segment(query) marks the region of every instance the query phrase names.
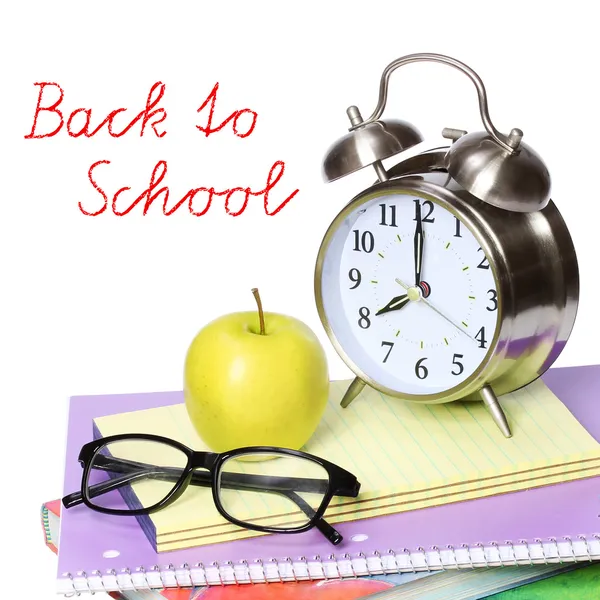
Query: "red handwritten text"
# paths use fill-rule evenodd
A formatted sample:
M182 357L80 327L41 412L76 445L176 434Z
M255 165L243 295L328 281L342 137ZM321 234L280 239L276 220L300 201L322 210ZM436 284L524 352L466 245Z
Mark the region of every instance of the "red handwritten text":
M115 138L119 138L131 130L137 123L141 121L140 137L144 135L147 126L151 127L157 137L162 138L166 133L165 129L158 130L157 126L165 120L167 116L166 109L157 107L165 92L165 84L157 81L151 88L147 98L145 108L141 111L120 130L115 131L116 126L114 122L116 116L127 111L127 108L118 108L112 111L96 126L92 128L92 108L78 108L72 111L66 120L66 129L69 136L74 137L84 136L89 138L97 134L106 124L109 135ZM63 112L59 109L64 97L64 90L55 82L39 82L34 84L39 87L39 93L31 131L24 139L38 139L52 137L59 133L65 123ZM54 120L57 124L52 131L38 132L38 119L41 113L52 114ZM48 94L53 94L50 100Z
M104 200L99 208L94 209L90 207L86 208L79 201L79 209L86 216L97 216L105 212L109 208L115 216L125 216L139 205L143 205L142 214L146 215L156 199L162 196L162 211L165 216L170 216L185 204L190 214L199 217L205 215L210 208L215 197L225 197L224 207L227 214L236 217L242 214L247 208L250 198L262 196L263 200L265 213L269 216L275 215L281 211L300 190L295 190L276 206L271 206L271 193L284 174L285 166L284 161L276 161L270 169L265 186L261 191L254 191L249 187L236 187L220 191L216 191L213 187L200 187L191 189L180 199L170 206L170 190L168 186L159 187L167 173L167 162L163 160L157 162L152 173L148 187L144 190L132 201L127 204L127 200L121 197L124 193L130 191L131 187L122 187L115 192L110 201L107 193L99 186L94 177L94 171L98 166L111 163L107 160L101 160L91 165L88 174L91 184ZM241 206L235 210L231 207L233 195L241 196L242 200ZM200 209L195 202L196 198L201 194L206 195L203 205Z
M235 111L231 114L217 126L213 128L212 124L214 116L216 102L219 83L217 82L210 93L197 112L200 113L210 104L207 122L205 126L196 125L198 130L204 132L206 137L223 129L228 124L232 121L232 129L235 135L241 138L245 138L251 135L254 130L258 116L256 112L248 108L246 108ZM244 131L240 131L238 128L240 117L246 114L251 116L251 122L249 127Z

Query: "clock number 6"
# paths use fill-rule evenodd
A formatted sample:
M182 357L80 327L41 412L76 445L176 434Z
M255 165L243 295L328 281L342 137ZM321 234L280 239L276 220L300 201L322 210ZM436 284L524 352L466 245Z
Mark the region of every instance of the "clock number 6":
M382 341L381 345L382 347L386 346L390 347L389 348L383 360L383 364L384 362L385 364L393 348L394 344L395 343L391 342Z
M422 363L428 358L424 357L418 361L417 362L415 366L415 373L417 377L418 378L422 380L428 377L428 370Z
M358 324L362 329L366 329L370 327L371 323L370 319L368 318L370 315L370 310L366 307L361 307L359 310L359 314L360 318L358 320Z

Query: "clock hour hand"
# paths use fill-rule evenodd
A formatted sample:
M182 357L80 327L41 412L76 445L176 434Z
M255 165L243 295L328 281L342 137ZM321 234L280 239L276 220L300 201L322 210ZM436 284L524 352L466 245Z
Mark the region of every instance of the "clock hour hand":
M407 294L403 294L405 295L398 296L394 298L383 308L376 312L376 316L390 312L394 311L399 310L408 304L409 298Z
M419 285L421 281L421 276L423 253L424 242L421 212L421 206L419 201L415 201L416 213L416 225L414 237L414 251L415 273L415 287Z

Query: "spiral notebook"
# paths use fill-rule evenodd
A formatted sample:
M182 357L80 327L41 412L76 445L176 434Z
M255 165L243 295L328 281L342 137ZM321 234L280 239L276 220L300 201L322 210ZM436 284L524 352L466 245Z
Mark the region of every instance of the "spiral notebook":
M344 537L342 545L334 547L316 530L297 535L273 535L233 541L158 554L149 543L135 519L110 517L79 507L64 511L61 525L57 591L61 593L215 584L330 578L389 572L502 565L557 563L600 559L600 476L575 481L339 524L337 528ZM80 486L81 470L76 458L81 445L89 440L92 420L96 417L175 404L182 401L181 392L115 396L78 397L71 400L65 481L65 494ZM600 411L596 410L594 398L600 389L600 366L552 369L543 380L595 439L600 441Z

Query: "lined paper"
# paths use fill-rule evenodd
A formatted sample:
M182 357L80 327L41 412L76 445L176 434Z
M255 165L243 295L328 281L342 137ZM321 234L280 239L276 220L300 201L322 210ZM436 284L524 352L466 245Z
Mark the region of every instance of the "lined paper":
M481 402L471 402L429 405L404 402L367 387L347 409L340 408L340 401L350 381L331 382L330 399L321 422L304 450L333 462L355 474L361 483L359 498L334 498L325 516L331 523L354 520L546 485L600 474L600 446L540 379L525 388L502 397L501 402L513 430L513 437L506 440ZM164 551L259 535L237 527L222 518L215 509L210 489L191 487L174 505L151 515L157 534L158 551ZM139 432L161 435L175 439L197 450L208 450L193 428L184 404L97 418L95 422L102 435ZM237 511L261 515L263 525L281 522L281 507L263 494L253 501L246 491ZM275 461L266 461L259 466L263 474L281 474ZM152 492L148 483L133 486L143 504L143 494ZM136 458L144 463L161 458L146 455Z

